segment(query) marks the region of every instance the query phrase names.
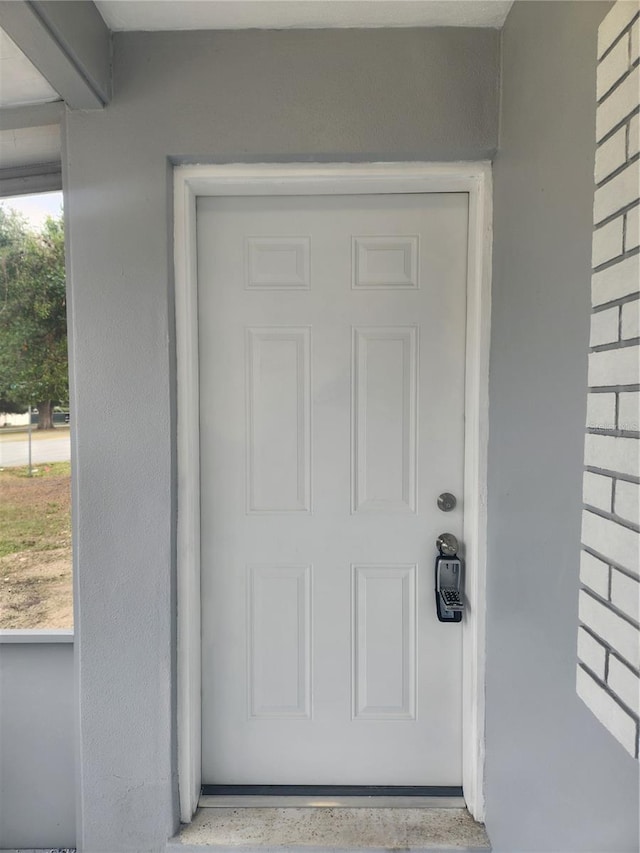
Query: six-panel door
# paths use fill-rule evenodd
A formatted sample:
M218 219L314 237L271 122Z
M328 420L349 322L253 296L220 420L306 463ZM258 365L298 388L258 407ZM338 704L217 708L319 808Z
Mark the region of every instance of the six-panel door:
M198 264L200 361L203 667L203 778L204 782L279 784L457 785L461 783L461 627L437 622L433 597L434 542L441 531L462 534L465 329L468 197L464 194L209 198L198 203ZM458 509L444 516L436 506L437 495L445 490L458 495Z

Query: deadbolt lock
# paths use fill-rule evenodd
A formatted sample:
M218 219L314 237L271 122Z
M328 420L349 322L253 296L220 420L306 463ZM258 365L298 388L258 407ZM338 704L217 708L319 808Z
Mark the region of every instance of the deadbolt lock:
M453 510L456 506L457 502L456 498L453 494L448 492L444 492L438 496L437 500L437 504L439 509L444 512L449 512Z

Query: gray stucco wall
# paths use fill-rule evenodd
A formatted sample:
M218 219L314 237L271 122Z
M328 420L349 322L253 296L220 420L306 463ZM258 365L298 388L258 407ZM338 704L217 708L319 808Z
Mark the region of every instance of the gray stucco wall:
M638 847L638 765L588 711L575 693L575 673L582 464L589 327L595 108L596 31L611 3L517 3L512 9L502 35L502 91L500 148L494 171L495 232L490 387L488 649L487 690L487 826L495 851L636 851Z
M30 848L73 847L75 838L74 694L73 679L73 646L71 642L55 643L0 642L0 848Z
M170 158L210 161L472 159L491 157L497 141L498 34L493 30L430 30L117 34L114 39L114 98L102 113L67 113L64 161L70 246L70 301L76 441L76 620L78 644L82 812L77 840L85 852L159 851L176 825L174 713L174 531L175 513L173 320L171 291Z

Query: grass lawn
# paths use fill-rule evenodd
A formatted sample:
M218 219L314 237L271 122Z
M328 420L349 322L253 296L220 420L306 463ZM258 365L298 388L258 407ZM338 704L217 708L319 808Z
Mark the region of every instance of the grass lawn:
M72 605L70 495L70 462L40 464L33 469L33 476L29 477L27 467L0 468L0 628L71 628L73 624Z
M40 431L35 428L32 429L31 438L33 442L55 438L61 438L70 435L70 429L68 425L56 425L53 430L44 430ZM0 428L0 443L16 441L26 441L28 436L28 431L27 427L19 428L8 428L6 429Z

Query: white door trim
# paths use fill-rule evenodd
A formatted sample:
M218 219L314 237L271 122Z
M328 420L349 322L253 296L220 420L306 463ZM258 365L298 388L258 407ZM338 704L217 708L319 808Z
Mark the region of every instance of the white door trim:
M198 196L468 192L469 212L466 353L464 533L466 560L471 567L466 584L467 609L463 622L463 788L466 805L476 820L484 821L486 511L492 224L491 164L490 163L246 164L178 166L174 171L174 253L177 373L177 694L178 771L181 821L189 822L197 806L201 783L201 706L199 401L196 233L196 200Z

